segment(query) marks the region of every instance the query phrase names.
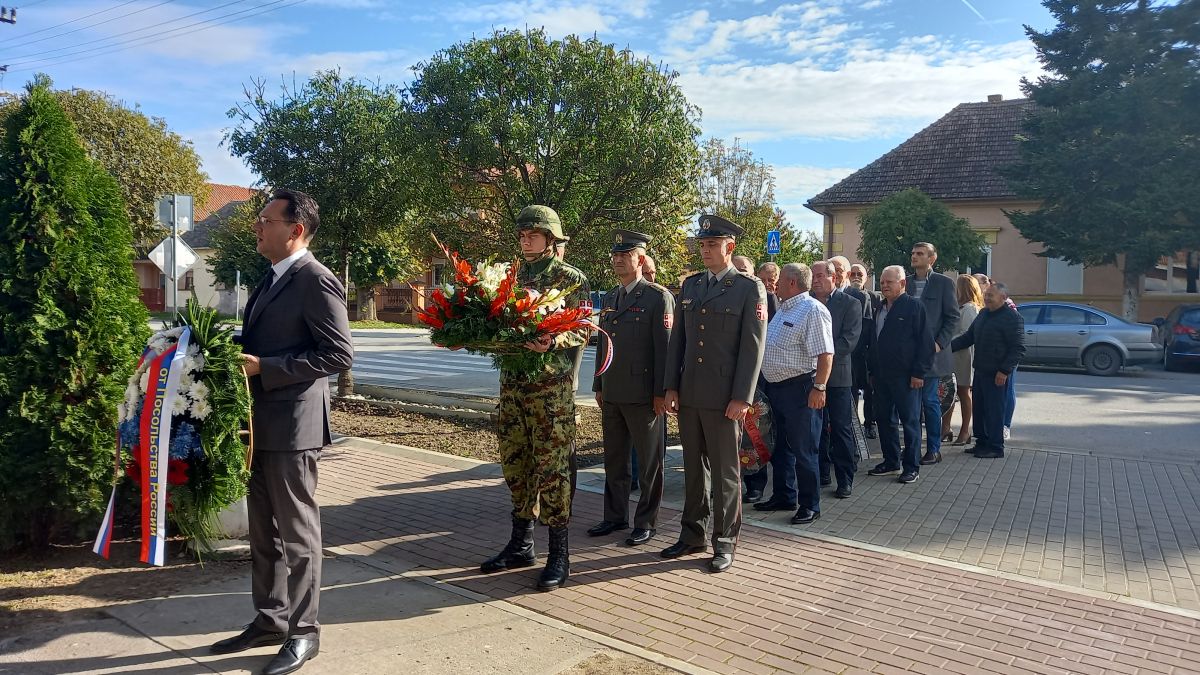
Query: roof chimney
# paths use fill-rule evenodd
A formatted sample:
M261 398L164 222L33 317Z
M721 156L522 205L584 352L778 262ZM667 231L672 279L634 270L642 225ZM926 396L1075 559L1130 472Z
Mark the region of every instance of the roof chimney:
M990 103L997 103L1003 101L1003 96L1000 94L992 94L987 97L987 101Z

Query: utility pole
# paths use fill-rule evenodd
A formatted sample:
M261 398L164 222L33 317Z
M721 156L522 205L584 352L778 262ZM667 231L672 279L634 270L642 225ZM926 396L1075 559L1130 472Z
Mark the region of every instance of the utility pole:
M15 24L17 15L17 8L9 8L0 6L0 23Z

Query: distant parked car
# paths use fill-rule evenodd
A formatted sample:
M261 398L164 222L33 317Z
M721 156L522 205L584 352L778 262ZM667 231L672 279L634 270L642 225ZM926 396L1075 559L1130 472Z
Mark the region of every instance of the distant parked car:
M1162 357L1162 345L1156 338L1156 329L1153 325L1130 322L1095 307L1063 302L1031 302L1019 305L1018 310L1024 320L1026 353L1021 363L1052 365L1082 366L1092 375L1115 375L1123 366L1158 362Z
M1182 369L1186 365L1200 365L1200 304L1183 304L1174 308L1165 319L1155 319L1155 324L1159 326L1159 335L1162 341L1164 369L1169 371Z

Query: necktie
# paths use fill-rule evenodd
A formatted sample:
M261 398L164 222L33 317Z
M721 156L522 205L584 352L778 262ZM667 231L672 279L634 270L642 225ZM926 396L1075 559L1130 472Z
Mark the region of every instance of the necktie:
M623 287L618 291L617 298L617 302L618 306L623 305L626 299L627 293L627 288Z
M264 291L270 289L273 285L275 278L275 271L273 267L269 269L268 274L265 279Z

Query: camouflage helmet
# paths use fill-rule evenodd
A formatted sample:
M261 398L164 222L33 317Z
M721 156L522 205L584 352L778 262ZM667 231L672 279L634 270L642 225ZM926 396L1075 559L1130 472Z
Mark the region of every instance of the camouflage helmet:
M570 240L563 232L558 214L551 207L540 205L526 206L517 216L517 230L535 229L545 232L555 241L564 242Z

